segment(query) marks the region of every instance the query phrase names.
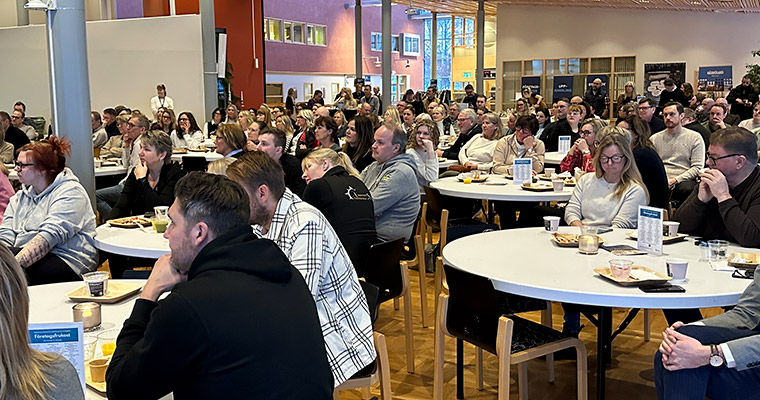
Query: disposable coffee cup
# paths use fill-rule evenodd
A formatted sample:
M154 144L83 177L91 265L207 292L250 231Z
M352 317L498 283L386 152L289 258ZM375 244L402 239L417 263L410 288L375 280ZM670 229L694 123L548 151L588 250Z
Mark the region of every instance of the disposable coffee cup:
M666 259L666 267L668 275L672 277L671 282L676 283L681 283L686 282L686 276L688 264L687 260L678 258Z
M547 177L552 177L555 173L555 168L545 168L544 171L544 175Z
M101 271L96 271L88 273L82 275L87 287L89 295L92 297L100 297L104 296L107 292L108 280L108 273Z
M560 192L564 190L565 183L564 180L553 180L552 183L554 192Z
M89 364L91 376L92 381L97 383L101 382L105 382L105 377L106 371L110 363L110 360L105 358L98 359L92 360Z
M558 231L558 230L560 219L558 216L543 216L545 231L550 233L554 233Z
M673 237L677 236L680 223L676 221L664 221L663 224L663 236L668 237Z

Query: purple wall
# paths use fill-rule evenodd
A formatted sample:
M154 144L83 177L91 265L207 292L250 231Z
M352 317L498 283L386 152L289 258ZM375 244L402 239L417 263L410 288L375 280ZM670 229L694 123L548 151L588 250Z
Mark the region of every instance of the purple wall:
M265 42L266 71L285 72L347 74L355 74L354 47L354 8L345 8L343 4L355 2L348 0L326 0L319 2L303 0L284 1L280 0L264 0L264 17L326 25L327 46L323 47L279 42ZM409 20L404 12L405 6L392 6L392 34L408 33L420 35L420 56L405 57L393 52L393 70L400 74L409 74L411 87L420 91L423 81L423 58L422 54L423 20ZM362 9L363 31L362 46L364 55L371 58L363 58L363 74L381 75L381 68L375 67L374 57L381 57L381 52L370 51L370 32L381 32L381 6L366 6ZM406 68L407 59L410 63L410 68Z
M115 0L116 18L118 19L135 18L139 18L143 17L143 0Z

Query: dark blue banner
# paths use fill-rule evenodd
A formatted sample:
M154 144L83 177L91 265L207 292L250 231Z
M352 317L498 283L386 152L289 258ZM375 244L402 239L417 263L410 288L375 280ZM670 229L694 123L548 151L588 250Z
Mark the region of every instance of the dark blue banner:
M590 89L593 81L598 78L602 81L602 92L607 92L608 90L608 76L606 75L587 75L586 84L586 90Z
M521 88L529 88L533 93L537 94L541 94L541 77L522 77L522 81Z
M566 98L570 99L572 96L573 82L574 76L554 76L553 98L552 102L556 102L559 98Z
M733 87L732 80L732 66L715 66L711 67L699 67L698 78L698 91L726 91Z

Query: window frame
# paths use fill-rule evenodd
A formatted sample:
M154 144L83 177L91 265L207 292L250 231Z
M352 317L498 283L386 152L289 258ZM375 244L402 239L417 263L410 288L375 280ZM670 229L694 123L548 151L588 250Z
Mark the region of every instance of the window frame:
M405 56L414 56L418 57L421 52L421 40L420 35L408 33L402 33L401 36L402 51L401 54ZM416 41L416 47L417 51L407 51L407 39L409 39L409 43L413 45Z

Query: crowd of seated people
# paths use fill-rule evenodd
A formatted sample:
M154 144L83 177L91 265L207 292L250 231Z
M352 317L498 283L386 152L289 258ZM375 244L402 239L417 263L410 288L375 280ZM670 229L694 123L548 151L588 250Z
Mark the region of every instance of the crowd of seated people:
M570 136L572 145L560 165L560 171L582 172L568 203L546 208L531 204L498 203L496 209L502 229L538 224L542 215L560 215L566 225L592 224L635 229L637 206L647 205L676 210L672 217L681 222L681 230L750 246L759 246L760 221L755 221L753 177L757 174L757 143L760 136L760 104L745 84L726 98L701 100L668 86L666 100L638 99L631 83L610 110L604 92L593 85L585 95L548 103L528 89L504 118L488 109L488 98L471 90L461 102L440 99L434 86L385 107L370 84L353 93L346 87L329 110L320 91L304 104L241 110L234 105L214 110L202 126L190 111L177 112L160 84L153 120L136 110L117 107L91 113L93 145L105 157L120 157L127 167L126 177L117 185L97 190L97 208L102 219L144 214L157 206L171 206L172 228L166 233L173 254L154 263L153 273L119 339L109 378L109 394L118 399L158 394L171 390L210 390L215 384L192 367L171 374L152 365L153 356L189 363L188 355L161 349L167 338L151 327L170 326L188 327L219 317L198 309L193 317L184 315L201 290L212 290L199 277L209 273L238 290L241 283L253 279L275 298L289 293L291 303L311 304L294 317L304 323L307 340L320 340L321 348L293 352L299 371L312 370L310 394L330 391L342 382L371 368L375 356L369 312L358 278L364 275L370 245L413 236L425 187L440 178L439 157L458 163L463 169L508 175L515 158L531 158L534 176L544 170L546 152L558 151L560 137ZM0 159L15 162L22 190L14 192L6 176L0 176L0 207L6 206L0 227L0 242L9 249L29 285L76 280L102 262L93 244L96 221L85 190L65 164L69 143L54 137L38 141L0 111ZM172 150L198 147L213 139L216 151L226 159L210 163L207 174L185 174L180 165L171 161ZM665 368L656 368L658 390L675 385L667 370L678 337L693 333L669 318L671 323L659 355ZM580 307L566 303L564 330L575 337L581 329ZM207 337L193 332L179 348L207 348ZM250 262L233 254L254 249L262 254L261 262ZM8 132L28 139L15 152ZM124 263L109 256L115 278ZM210 255L216 252L235 267L224 267ZM265 377L242 382L253 388L265 383ZM172 290L167 300L156 302L160 294ZM258 294L238 294L254 303ZM617 118L617 123L607 127L606 116ZM261 319L282 321L270 312ZM700 318L694 316L679 318L687 323ZM200 204L205 208L202 214L192 210ZM232 294L217 299L222 305ZM444 136L450 147L438 142ZM140 343L134 338L148 334Z

